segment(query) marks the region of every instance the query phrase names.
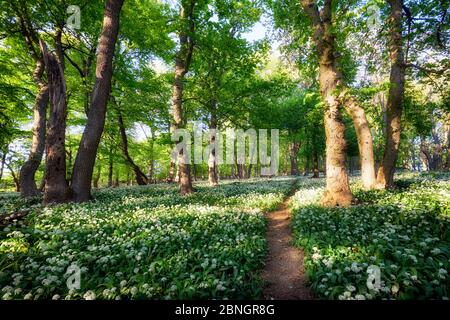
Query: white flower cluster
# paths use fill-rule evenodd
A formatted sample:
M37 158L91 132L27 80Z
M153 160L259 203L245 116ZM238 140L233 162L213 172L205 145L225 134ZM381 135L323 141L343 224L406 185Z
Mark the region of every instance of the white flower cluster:
M176 186L158 185L139 187L108 189L94 193L95 201L82 204L66 204L45 208L32 222L32 227L12 226L5 235L0 234L0 252L10 259L0 275L1 299L107 299L216 298L251 297L256 294L254 288L259 280L252 275L262 267L266 248L264 211L276 207L289 191L292 183L291 179L265 179L246 182L227 183L215 188L200 185L197 192L188 198L179 195ZM72 264L80 267L80 288L67 288L67 282L72 274L66 272Z

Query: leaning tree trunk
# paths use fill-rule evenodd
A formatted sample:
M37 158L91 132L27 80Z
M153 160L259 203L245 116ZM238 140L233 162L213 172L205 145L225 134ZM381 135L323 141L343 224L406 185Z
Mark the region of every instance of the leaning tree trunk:
M128 150L128 141L124 124L122 115L120 109L118 109L118 119L119 129L121 137L121 147L124 158L127 163L133 170L135 174L137 184L140 185L146 185L148 181L147 177L136 164L131 157Z
M75 202L81 202L89 200L91 196L91 183L96 154L104 126L107 103L111 89L111 81L113 70L112 62L119 29L119 22L120 12L123 4L123 0L107 0L105 8L103 22L103 29L99 41L96 68L96 78L92 93L91 106L89 110L86 126L81 139L73 170L72 183L72 197Z
M61 60L54 54L49 52L45 43L42 40L40 43L43 54L47 72L50 102L50 115L48 122L46 145L45 180L44 197L43 201L45 204L54 203L61 203L67 201L68 197L68 187L66 179L66 163L65 140L65 135L67 112L67 107L66 84Z
M326 139L326 190L322 203L327 206L347 206L351 204L352 198L346 165L346 151L345 128L341 113L341 104L339 100L337 91L342 84L342 77L341 72L337 67L335 42L335 38L333 33L332 14L332 0L325 0L323 11L320 12L315 2L311 0L301 0L301 4L305 12L311 19L314 30L313 39L317 48L319 59L319 77L320 91L325 104L324 120Z
M49 89L47 84L41 80L45 69L45 64L42 58L36 61L36 67L33 73L33 77L39 89L33 109L32 143L28 159L21 168L20 173L20 188L22 197L32 197L40 194L35 181L35 174L42 160L45 148L46 115L46 111L49 100Z
M390 188L394 186L394 176L396 163L400 144L401 128L401 120L403 105L405 78L405 67L403 50L402 45L402 20L403 0L389 0L390 8L389 23L390 27L389 34L389 51L391 63L390 80L390 86L386 114L387 121L385 146L383 159L377 175L377 185L381 188Z
M188 72L192 57L193 49L193 40L191 36L188 36L188 30L181 30L179 38L180 42L180 48L176 55L175 64L175 77L173 85L172 102L173 127L175 130L184 128L184 124L182 104L183 94L183 83L185 75ZM190 169L190 165L187 160L190 155L185 155L183 150L181 149L178 163L180 191L182 195L192 193L193 191ZM183 2L180 12L180 18L183 20L188 18L189 24L189 31L191 35L194 31L194 25L193 14L195 1L192 1L188 9L190 11L186 15L186 9ZM180 139L177 143L177 145L181 144L181 136Z
M20 187L20 183L16 173L15 173L13 168L12 168L11 164L6 163L6 165L11 174L12 177L15 185L16 192L20 192L21 191Z
M212 112L211 116L209 128L211 130L210 135L210 144L208 164L208 181L211 186L218 186L218 173L217 169L216 148L216 136L217 122L215 117ZM212 107L214 111L216 107L215 100Z
M371 189L375 187L376 183L375 161L374 157L372 133L364 110L353 96L349 95L347 90L344 90L341 95L342 102L346 110L350 115L352 119L356 132L358 144L361 166L361 176L363 187L366 189Z

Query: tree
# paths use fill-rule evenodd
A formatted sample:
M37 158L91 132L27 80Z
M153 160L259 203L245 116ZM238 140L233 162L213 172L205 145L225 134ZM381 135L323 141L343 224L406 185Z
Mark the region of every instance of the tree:
M40 40L41 51L43 54L47 73L50 99L50 116L48 122L46 146L45 178L44 201L45 204L56 202L59 203L67 201L68 197L68 185L66 179L66 161L65 138L67 111L67 103L66 82L64 76L63 56L61 48L61 29L59 29L55 37L57 45L56 54L48 51L47 46L44 41Z
M36 185L35 178L35 174L42 160L45 148L46 116L46 112L49 99L49 88L43 77L45 69L44 59L39 48L39 37L30 20L30 15L27 5L12 0L9 5L10 12L15 15L15 20L12 24L19 30L22 37L21 39L26 45L29 53L34 60L35 66L32 77L38 89L35 100L33 112L32 142L28 159L21 168L19 176L21 196L26 197L30 197L38 195L39 191ZM11 33L10 36L14 36L13 31L15 29L5 31Z
M389 0L390 11L389 20L389 53L391 62L390 81L390 85L386 113L386 140L383 159L380 167L378 171L377 180L379 187L386 188L392 187L394 183L394 179L395 165L397 160L400 143L401 125L401 119L402 113L405 82L405 65L403 49L402 22L403 0Z
M194 14L195 0L185 1L187 0L181 0L180 17L179 44L180 47L176 55L175 62L174 80L172 92L172 111L173 121L172 126L174 131L185 127L185 120L183 117L183 105L182 107L183 96L184 78L189 69L192 59L194 48L194 35L195 29ZM190 170L190 165L187 161L187 156L180 148L180 155L178 163L180 178L180 190L181 194L189 194L193 192L192 181ZM181 145L182 141L180 136L180 140L176 144Z
M106 108L111 88L111 81L113 69L112 62L119 29L119 17L124 0L107 0L103 20L103 29L99 41L96 68L96 78L92 94L92 98L91 105L89 109L87 123L81 139L74 165L71 187L73 201L80 202L89 200L91 195L91 184L93 171L97 150L103 130L105 121Z

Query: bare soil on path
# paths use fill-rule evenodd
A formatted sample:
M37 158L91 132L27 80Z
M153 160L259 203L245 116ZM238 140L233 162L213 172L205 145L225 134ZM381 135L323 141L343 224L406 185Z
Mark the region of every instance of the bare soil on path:
M262 273L262 277L268 284L263 290L264 298L268 300L312 300L313 296L306 283L303 263L304 255L302 250L293 246L293 241L291 225L291 213L288 205L290 197L295 192L295 188L291 193L276 210L266 214L268 221L268 227L266 237L268 242L269 250L266 260L264 269Z

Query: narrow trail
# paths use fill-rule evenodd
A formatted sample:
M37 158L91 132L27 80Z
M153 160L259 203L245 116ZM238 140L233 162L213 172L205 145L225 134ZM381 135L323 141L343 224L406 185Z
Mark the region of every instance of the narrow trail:
M262 273L262 277L268 284L263 291L264 298L268 300L307 300L314 299L311 291L307 286L304 272L303 257L304 259L303 251L293 246L293 241L291 225L291 213L288 205L291 196L295 193L296 189L294 187L291 192L275 211L267 213L268 225L266 236L269 247L269 252L267 256L264 269Z

